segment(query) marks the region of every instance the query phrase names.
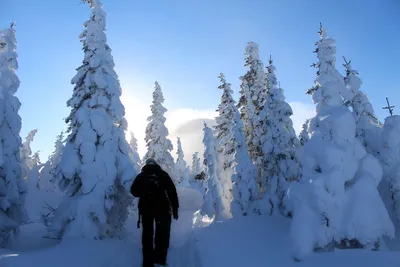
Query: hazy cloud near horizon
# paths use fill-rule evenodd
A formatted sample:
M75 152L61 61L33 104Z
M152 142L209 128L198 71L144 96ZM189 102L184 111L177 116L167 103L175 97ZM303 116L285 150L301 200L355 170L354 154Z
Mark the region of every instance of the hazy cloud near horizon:
M169 111L166 114L166 125L169 131L169 137L175 149L172 152L172 156L176 159L176 144L178 135L181 139L182 145L187 163L191 166L192 154L198 151L201 158L204 151L204 147L202 142L203 138L204 121L211 127L216 124L214 119L217 114L214 110L198 110L186 108L182 108ZM129 105L126 105L126 117L129 123L129 130L132 130L138 140L138 149L141 156L145 155L146 147L144 139L145 135L145 129L147 125L147 118L150 114L150 110L148 106L138 101L132 102L131 98ZM299 134L306 119L313 117L315 113L315 106L298 102L289 103L293 110L294 115L292 116L293 126L297 134Z

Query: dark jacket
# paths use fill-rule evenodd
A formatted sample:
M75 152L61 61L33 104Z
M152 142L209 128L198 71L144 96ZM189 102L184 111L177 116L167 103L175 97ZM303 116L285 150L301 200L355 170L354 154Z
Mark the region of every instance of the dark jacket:
M130 190L133 196L139 198L139 207L140 213L145 213L149 212L156 213L165 213L173 211L173 212L177 212L179 207L179 203L175 185L174 184L168 173L161 169L160 165L154 164L149 164L144 166L139 174L135 179L132 185ZM141 194L146 190L144 190L147 177L150 174L154 174L158 176L160 180L162 188L164 188L169 200L162 201L162 203L152 203Z

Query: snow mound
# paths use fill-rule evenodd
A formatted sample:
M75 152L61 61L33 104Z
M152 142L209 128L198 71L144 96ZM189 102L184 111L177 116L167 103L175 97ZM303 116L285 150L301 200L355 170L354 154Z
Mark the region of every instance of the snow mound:
M180 211L190 211L194 212L201 208L203 204L203 197L199 191L192 188L178 187L177 188L177 192L179 200L180 207L179 208Z
M290 225L290 220L283 217L257 216L239 216L221 223L216 223L204 228L200 228L196 235L199 257L201 261L201 266L214 267L228 266L233 267L256 266L283 267L351 267L355 266L370 267L398 267L400 259L400 253L396 252L384 251L377 252L365 250L357 249L338 250L330 253L313 253L306 261L300 262L296 262L292 257L291 252L289 231Z
M179 213L179 219L175 221L174 219L171 226L171 238L170 243L171 247L175 248L179 248L184 246L184 244L188 242L191 236L193 228L194 213L202 207L203 203L203 197L196 189L179 187L177 189L180 204Z

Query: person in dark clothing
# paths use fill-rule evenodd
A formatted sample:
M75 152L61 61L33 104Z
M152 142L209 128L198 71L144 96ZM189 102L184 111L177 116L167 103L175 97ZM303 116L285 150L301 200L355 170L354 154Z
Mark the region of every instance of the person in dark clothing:
M138 227L140 227L140 222L142 222L143 229L142 236L143 267L152 267L156 264L164 266L166 265L170 236L171 214L176 221L178 218L178 213L179 203L176 188L168 173L163 170L154 159L150 158L146 160L145 164L142 168L141 172L135 179L131 187L131 192L133 196L139 198L139 212ZM156 223L155 236L155 247L153 250L154 221Z

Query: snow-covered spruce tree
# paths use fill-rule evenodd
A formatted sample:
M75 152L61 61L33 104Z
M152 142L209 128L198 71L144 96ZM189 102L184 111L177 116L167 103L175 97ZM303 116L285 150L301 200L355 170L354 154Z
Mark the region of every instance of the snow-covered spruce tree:
M196 152L192 155L191 178L192 176L191 181L196 179L196 176L200 174L202 170L202 168L199 156L198 154L200 153Z
M216 137L216 145L219 159L221 166L219 167L221 183L223 190L225 205L229 206L232 199L232 180L231 178L233 174L232 164L234 159L234 153L233 134L232 130L234 126L234 115L237 110L236 103L232 97L233 91L231 90L231 86L226 80L223 74L221 72L218 77L221 83L218 88L222 90L221 102L218 107L218 115L216 118L216 124L214 132Z
M133 179L134 171L129 155L129 146L125 138L127 123L124 117L125 111L120 99L121 89L117 75L114 69L114 63L105 33L106 15L100 0L86 0L91 9L90 19L84 23L85 31L79 36L83 45L84 59L71 83L75 85L72 97L68 100L67 104L72 110L66 121L69 134L56 172L60 189L66 192L66 196L58 207L49 227L49 236L56 238L60 238L68 236L77 236L98 239L107 236L116 236L120 235L127 216L127 208L132 199L128 191Z
M251 204L258 198L257 174L257 170L253 164L247 149L243 129L243 124L240 118L239 110L234 112L234 125L231 130L233 133L233 139L232 143L234 151L234 158L231 165L234 170L232 177L233 186L232 187L233 198L230 206L231 212L233 216L240 215L247 215L252 212L251 209Z
M136 173L136 175L140 173L140 171L142 163L140 157L138 153L138 149L137 140L135 137L133 132L130 132L130 140L129 145L130 149L129 153L130 157L135 169Z
M347 60L344 65L346 69L346 73L345 82L347 86L351 93L350 105L352 108L356 123L356 136L365 147L368 153L378 156L381 145L382 124L378 120L376 116L373 108L366 94L360 90L362 82L358 75L358 71L351 68L351 61L347 62Z
M400 116L398 115L386 117L383 128L382 137L382 148L380 151L380 159L383 167L385 179L388 182L391 196L393 210L398 224L400 224L400 138L399 140L400 132Z
M356 125L353 114L344 104L344 98L341 92L347 90L344 81L335 68L335 41L327 36L325 29L321 27L319 33L321 38L317 43L316 51L319 61L315 65L318 69L314 88L309 91L317 105L315 117L310 120L310 140L299 149L299 158L302 163L302 180L291 184L289 195L294 206L291 234L293 241L295 258L299 260L304 259L308 253L318 248L335 247L345 247L349 245L353 247L367 247L376 245L383 235L394 237L394 228L377 189L378 184L382 176L382 171L378 161L371 154L367 154L363 146L355 137Z
M180 138L178 136L177 141L177 153L176 151L177 157L176 166L176 170L178 177L178 185L181 186L185 187L189 187L190 173L190 171L184 158L184 155Z
M36 188L40 189L40 170L43 166L43 165L40 159L40 151L36 151L33 155L31 159L32 165L32 167L28 176L28 184L29 183L35 184ZM33 177L34 180L29 181L30 179L29 177Z
M21 144L20 132L21 126L21 119L18 114L21 104L15 94L17 92L20 82L15 72L18 68L16 48L17 43L13 24L7 29L0 32L0 134L1 138L0 147L0 236L0 247L5 247L11 243L19 232L19 226L28 221L28 215L25 206L25 196L27 192L27 186L21 174L20 150Z
M192 187L199 190L202 194L204 194L207 187L207 177L204 169L198 154L200 153L196 152L192 155L192 164L190 172L190 178L189 182L191 186Z
M309 136L308 130L310 119L307 119L303 125L302 128L302 130L299 135L299 141L301 146L302 146L308 141L310 137Z
M240 78L242 82L241 84L240 97L238 103L238 108L240 109L241 117L243 121L247 147L251 157L256 166L260 171L262 163L262 151L259 143L262 135L264 134L261 129L261 124L258 118L258 114L263 108L266 95L266 78L263 64L259 56L259 45L253 42L249 42L245 50L246 61L245 65L249 68L246 74ZM258 177L262 177L261 173Z
M204 156L205 173L208 177L208 182L207 191L204 197L204 204L201 210L201 214L210 217L216 216L215 217L214 221L220 221L229 218L229 208L224 205L223 189L220 183L220 178L219 176L217 154L215 140L211 129L204 122L204 134L203 143L205 147Z
M223 91L221 98L221 102L218 107L218 111L219 115L215 118L216 122L215 129L215 134L217 141L217 151L223 155L223 169L230 169L234 156L234 150L232 142L233 136L232 130L234 126L234 115L236 110L237 110L235 102L232 96L233 92L230 84L226 82L224 75L220 73L219 77L221 84L218 88Z
M56 182L56 176L57 178L56 169L57 167L60 162L64 145L64 131L62 131L59 135L58 134L55 142L54 149L54 150L41 170L40 175L40 187L45 190L50 191L54 191L57 189Z
M299 179L300 171L298 160L295 153L298 146L298 140L290 117L293 113L292 109L285 99L282 88L278 87L277 80L275 73L275 67L271 58L269 61L268 72L269 90L268 90L264 108L260 114L260 119L263 127L262 132L264 133L261 140L262 147L264 176L261 181L261 187L267 189L266 193L263 197L269 199L270 208L269 211L270 214L280 212L285 214L286 208L284 201L288 184Z
M35 166L41 166L42 164L40 157L40 151L37 151L33 154L32 159L32 164L33 168Z
M24 178L28 176L30 171L31 170L33 166L32 157L32 151L30 146L38 130L36 129L32 129L28 134L25 140L26 141L22 143L22 146L20 150L20 154L21 164L22 175Z
M176 177L175 164L171 152L173 150L173 146L171 142L167 137L169 134L167 127L165 125L166 117L165 119L164 114L168 111L162 104L164 100L163 94L160 86L158 82L155 82L155 88L153 94L153 99L151 107L151 116L147 119L149 122L146 128L146 134L145 138L147 149L147 153L145 154L145 158L154 158L157 162L171 177L175 184L179 183L178 182L178 177Z
M43 165L40 159L40 151L36 151L32 156L31 161L32 166L30 169L30 171L26 179L28 183L28 189L35 187L40 190L41 190L41 177L40 172L43 166Z

